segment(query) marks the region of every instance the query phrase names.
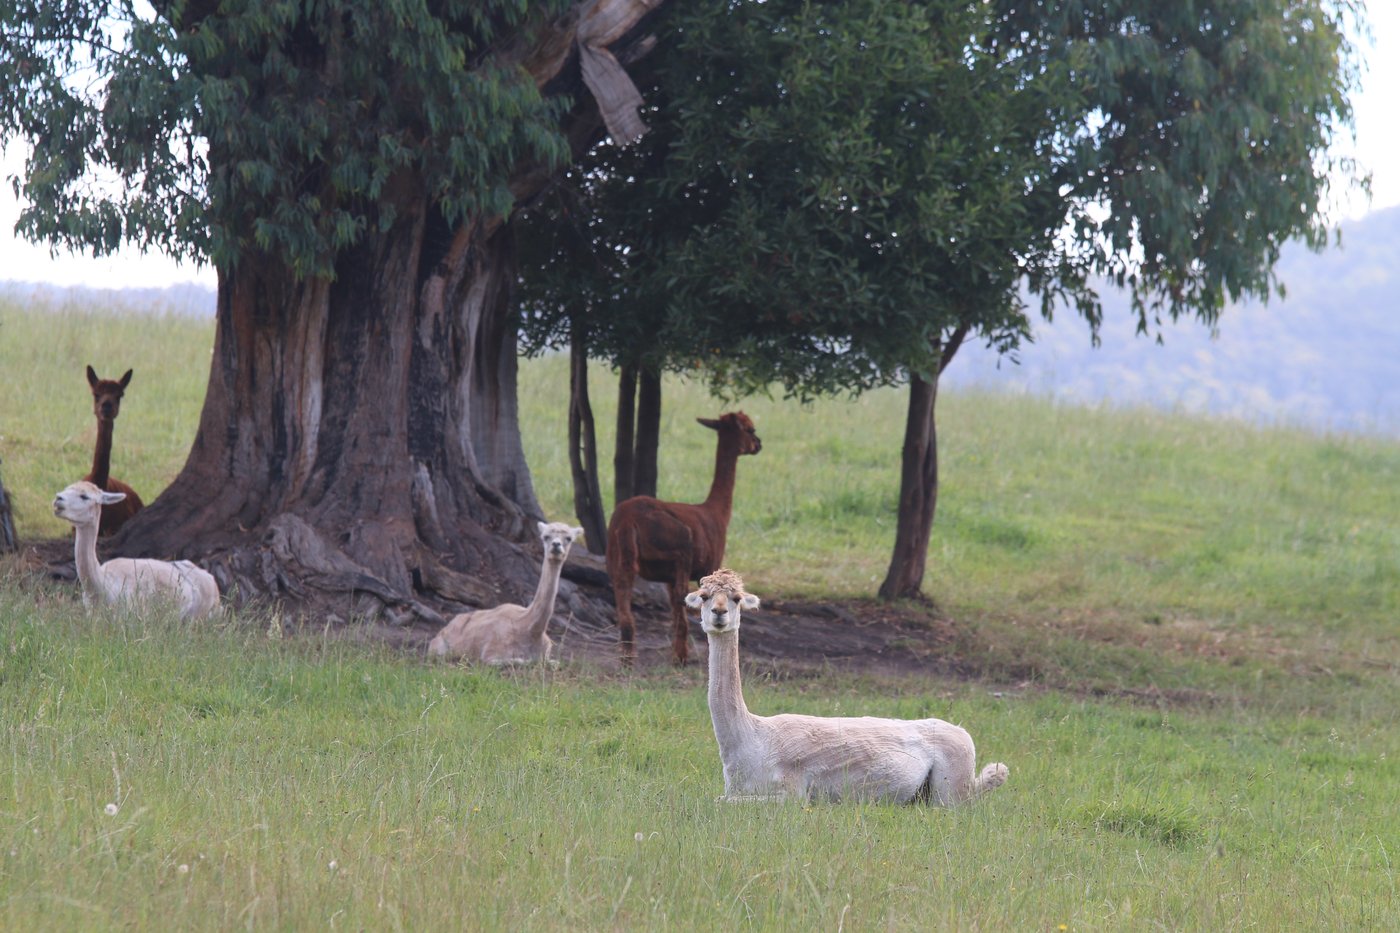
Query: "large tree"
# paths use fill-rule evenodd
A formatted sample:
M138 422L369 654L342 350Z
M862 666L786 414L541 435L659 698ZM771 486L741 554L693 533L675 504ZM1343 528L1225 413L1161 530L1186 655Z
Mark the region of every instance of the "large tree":
M1095 285L1106 278L1130 290L1144 332L1162 316L1193 315L1212 325L1229 298L1270 295L1280 245L1295 236L1319 248L1327 239L1320 213L1332 170L1349 167L1327 150L1334 134L1348 126L1357 64L1344 27L1360 6L1350 0L1091 0L1075 3L856 0L838 5L768 0L671 9L648 98L656 103L655 133L634 150L591 152L571 190L593 218L595 262L573 267L573 286L607 311L615 332L640 318L669 366L702 364L720 389L737 393L775 382L797 397L903 381L910 385L895 545L881 596L915 596L921 591L938 484L935 402L939 374L967 338L989 340L1004 351L1016 348L1031 324L1022 296L1029 290L1046 316L1065 304L1097 326L1101 311ZM542 278L545 312L564 282Z
M638 95L618 61L646 48L639 25L662 0L333 0L312 4L291 0L152 2L77 0L71 3L21 2L0 6L0 140L23 137L31 155L16 188L27 200L19 230L34 239L104 254L125 243L214 262L219 274L216 337L204 410L186 464L174 481L113 543L120 554L198 557L212 568L226 590L407 620L528 590L537 568L515 543L538 510L519 442L514 381L516 340L509 304L514 252L504 217L607 126L621 140L639 135Z

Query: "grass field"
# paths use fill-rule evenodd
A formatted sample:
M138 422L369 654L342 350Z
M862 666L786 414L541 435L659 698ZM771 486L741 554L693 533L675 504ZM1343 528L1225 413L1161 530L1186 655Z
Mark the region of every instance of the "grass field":
M982 803L956 812L872 806L719 806L722 784L699 670L621 676L584 667L502 674L442 666L317 635L273 638L265 619L235 616L214 627L188 630L165 618L87 618L72 591L3 570L0 592L0 928L657 929L1390 929L1400 922L1395 863L1400 845L1400 677L1400 445L1384 440L1320 436L1134 410L1071 408L1036 399L953 393L940 400L943 482L926 589L958 633L954 651L973 680L751 675L746 690L753 711L944 717L969 727L983 760L1010 764L1011 782ZM197 419L211 340L210 321L0 306L0 475L17 504L21 537L60 535L47 500L88 468L94 428L82 365L108 375L136 368L117 428L113 471L150 498L180 467ZM728 560L763 597L858 598L871 595L889 557L903 400L894 392L804 408L778 400L745 400L765 449L741 464ZM520 387L527 452L548 518L568 518L570 497L562 449L565 361L527 362ZM714 437L692 421L727 408L693 385L667 383L660 494L697 501L709 483ZM609 427L611 390L601 370L593 386L601 427Z

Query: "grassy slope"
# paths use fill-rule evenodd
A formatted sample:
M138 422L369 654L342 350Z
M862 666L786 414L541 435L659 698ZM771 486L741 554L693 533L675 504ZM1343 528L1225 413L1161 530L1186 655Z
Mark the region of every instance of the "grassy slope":
M721 782L698 671L621 680L588 669L503 676L442 667L316 639L270 640L256 618L193 634L162 620L88 620L67 591L0 581L0 927L272 927L757 928L1229 928L1245 923L1386 927L1400 917L1394 864L1397 823L1397 482L1400 448L1379 441L1317 437L1146 413L1069 409L1034 400L960 394L941 401L944 482L927 589L957 624L957 651L998 683L889 682L845 678L748 684L754 710L942 716L969 725L984 756L1011 764L1012 782L981 805L954 813L874 807L716 807ZM54 534L46 499L87 468L93 427L81 365L138 370L117 430L117 474L152 492L181 465L207 372L209 322L38 313L0 307L0 369L19 390L0 394L0 470L20 506L20 535ZM766 447L742 465L729 560L763 596L865 596L887 560L901 419L899 395L879 393L850 404L747 402ZM521 379L527 448L548 516L570 514L562 446L563 361L529 362ZM692 386L668 384L661 494L696 501L709 483L713 437L691 420L722 408ZM1209 702L1149 706L1093 697L1096 688L1208 690ZM607 427L609 386L599 378L594 401ZM1001 686L1020 677L1061 689L1017 690Z

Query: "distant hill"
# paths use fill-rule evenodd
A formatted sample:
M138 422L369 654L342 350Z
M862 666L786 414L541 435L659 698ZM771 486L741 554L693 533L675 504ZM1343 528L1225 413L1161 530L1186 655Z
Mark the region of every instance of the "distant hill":
M1361 431L1400 436L1400 208L1391 208L1342 226L1342 245L1316 254L1296 244L1285 249L1277 270L1288 296L1265 305L1246 303L1227 308L1219 321L1217 337L1193 321L1165 327L1160 346L1152 338L1135 336L1133 316L1125 296L1107 291L1101 347L1093 348L1086 324L1071 314L1057 314L1054 324L1037 323L1035 343L1022 349L1019 366L979 346L966 348L945 373L945 385L996 387L1091 403L1138 404L1240 417L1256 423L1279 423L1325 430Z
M966 347L945 375L946 385L1028 392L1074 402L1153 406L1324 430L1359 431L1400 436L1400 210L1391 208L1343 226L1342 245L1315 255L1299 245L1286 248L1277 271L1287 290L1287 299L1231 306L1222 315L1216 336L1190 320L1164 328L1161 343L1134 334L1134 321L1126 297L1107 289L1101 347L1093 348L1084 322L1063 312L1053 324L1037 323L1035 342L1021 350L1019 365L980 346ZM68 288L34 283L0 282L0 299L60 307L213 315L216 295L210 288L190 283L163 289Z
M216 309L216 294L212 288L192 282L188 282L163 288L131 288L117 289L79 286L67 286L21 281L0 281L0 301L26 306L40 306L58 310L68 308L119 313L141 312L159 314L163 313L213 316Z

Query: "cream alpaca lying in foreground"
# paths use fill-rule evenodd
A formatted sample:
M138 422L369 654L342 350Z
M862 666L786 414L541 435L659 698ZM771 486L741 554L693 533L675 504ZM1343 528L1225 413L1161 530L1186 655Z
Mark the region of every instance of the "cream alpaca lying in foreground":
M103 491L91 482L73 483L57 495L53 502L54 514L75 525L75 562L85 606L91 609L95 603L142 606L167 600L178 608L183 619L201 618L216 610L219 604L219 593L216 581L211 574L187 560L171 562L151 559L115 558L103 564L97 560L96 545L102 506L126 499L125 493Z
M1003 784L1010 771L1003 763L990 764L976 775L974 742L963 728L938 719L902 720L867 717L826 717L786 714L765 717L751 714L745 705L740 679L738 644L741 610L758 608L759 598L743 591L742 579L731 571L721 570L702 579L699 590L686 597L687 604L701 609L701 623L709 642L709 706L723 766L726 801L784 798L863 799L904 803L933 802L946 806L966 801Z
M524 664L540 660L548 661L554 644L545 631L552 615L563 565L573 541L583 533L583 529L562 523L537 522L544 553L537 591L528 607L508 604L456 615L429 644L429 654L443 656L461 656L471 661L497 665Z

